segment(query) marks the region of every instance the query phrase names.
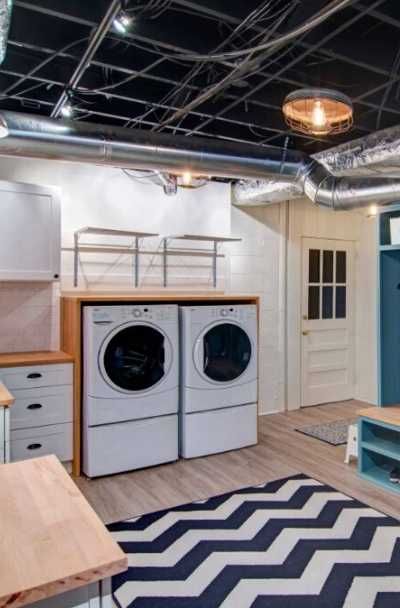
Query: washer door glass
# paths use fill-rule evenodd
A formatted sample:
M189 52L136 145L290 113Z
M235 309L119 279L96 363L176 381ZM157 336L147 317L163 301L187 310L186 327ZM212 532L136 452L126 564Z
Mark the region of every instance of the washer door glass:
M138 324L123 329L112 338L105 349L103 362L105 372L113 384L127 391L139 391L148 389L158 383L165 374L165 352L164 337L162 333L151 327Z
M248 336L245 331L235 324L228 323L224 323L213 327L203 337L204 356L203 367L203 371L206 376L215 381L222 382L229 382L234 380L241 376L248 366L250 362L252 352L251 343Z

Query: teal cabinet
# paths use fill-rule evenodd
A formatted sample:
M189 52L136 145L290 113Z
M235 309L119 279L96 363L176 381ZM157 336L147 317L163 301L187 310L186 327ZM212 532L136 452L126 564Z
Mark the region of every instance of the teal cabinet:
M381 208L378 217L379 261L378 268L379 275L378 292L378 348L379 358L378 362L379 394L379 405L383 406L399 404L400 400L400 244L392 243L390 227L391 218L400 218L400 205L393 205L387 208Z
M394 483L390 481L390 474L393 469L400 466L400 427L365 417L360 417L359 421L358 468L360 476L367 480L392 491L400 494L400 484Z

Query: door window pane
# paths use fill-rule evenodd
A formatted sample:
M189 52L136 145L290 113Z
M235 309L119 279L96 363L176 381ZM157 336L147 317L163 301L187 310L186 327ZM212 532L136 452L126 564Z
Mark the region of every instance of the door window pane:
M336 318L342 319L346 318L346 299L347 301L346 286L338 286L336 289Z
M320 250L310 249L309 252L309 283L318 283L320 280Z
M208 331L205 335L203 341L204 353L203 370L206 375L214 381L225 382L229 382L234 380L240 376L246 369L250 362L252 352L251 343L248 336L245 331L236 325L229 323L221 323Z
M309 286L308 297L308 320L315 320L320 318L320 286Z
M333 283L333 251L332 251L327 250L323 251L323 282L326 283Z
M345 251L336 251L336 283L346 283L347 279L346 274L346 267L347 255Z
M122 330L111 339L105 350L104 357L104 369L109 379L117 386L128 391L134 391L145 390L158 383L164 375L164 361L165 357L164 344L164 336L158 331L148 326L142 325L135 325Z
M324 286L323 289L322 315L322 319L333 319L333 286Z

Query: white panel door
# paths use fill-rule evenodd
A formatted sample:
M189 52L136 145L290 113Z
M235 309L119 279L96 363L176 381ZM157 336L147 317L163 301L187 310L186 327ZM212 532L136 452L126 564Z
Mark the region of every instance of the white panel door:
M60 269L60 205L57 194L54 189L32 185L0 181L0 281L52 281L59 279Z
M303 243L302 304L302 407L350 399L354 396L354 343L353 320L353 243L348 241L304 238Z

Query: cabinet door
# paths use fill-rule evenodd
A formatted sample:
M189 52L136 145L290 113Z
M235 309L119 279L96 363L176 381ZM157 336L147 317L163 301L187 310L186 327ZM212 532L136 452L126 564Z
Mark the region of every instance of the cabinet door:
M59 279L60 269L60 205L56 190L33 185L15 183L0 181L0 281L50 281Z

